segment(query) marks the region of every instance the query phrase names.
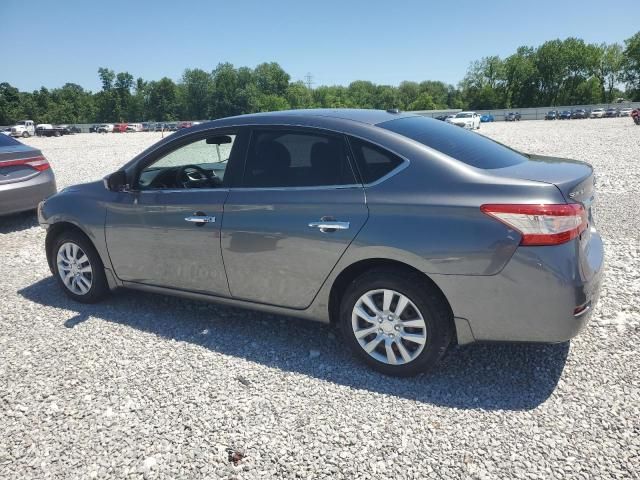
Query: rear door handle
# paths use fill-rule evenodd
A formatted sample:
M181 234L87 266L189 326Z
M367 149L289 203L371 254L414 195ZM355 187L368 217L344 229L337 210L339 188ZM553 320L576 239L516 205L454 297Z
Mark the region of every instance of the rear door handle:
M318 222L311 222L307 225L312 228L317 228L324 233L326 233L338 230L347 230L350 226L350 222L330 221L322 221Z
M184 219L185 221L203 225L203 224L208 223L215 223L217 217L213 216L199 215L195 215L193 216L189 216Z

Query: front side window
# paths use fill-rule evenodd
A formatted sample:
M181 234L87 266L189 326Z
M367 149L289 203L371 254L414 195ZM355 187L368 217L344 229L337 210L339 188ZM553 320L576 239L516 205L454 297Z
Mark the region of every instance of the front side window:
M139 175L138 185L141 190L170 189L217 188L223 185L224 177L236 136L232 135L217 135L195 141L171 151L143 169Z
M258 130L253 132L243 176L242 186L252 188L302 187L348 185L356 184L356 180L348 159L346 143L341 136L333 136L320 133L301 131L273 130Z

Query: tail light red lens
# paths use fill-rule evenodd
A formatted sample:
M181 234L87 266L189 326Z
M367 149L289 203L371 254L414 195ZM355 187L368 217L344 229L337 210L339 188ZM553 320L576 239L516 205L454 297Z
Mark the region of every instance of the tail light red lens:
M0 161L0 167L16 166L25 165L30 167L38 171L42 171L50 168L50 165L44 156L38 156L16 160Z
M481 211L488 215L493 217L509 227L519 232L522 236L520 244L529 246L542 245L557 245L567 242L580 235L589 226L586 212L582 204L548 204L532 205L510 204L486 204L481 206Z

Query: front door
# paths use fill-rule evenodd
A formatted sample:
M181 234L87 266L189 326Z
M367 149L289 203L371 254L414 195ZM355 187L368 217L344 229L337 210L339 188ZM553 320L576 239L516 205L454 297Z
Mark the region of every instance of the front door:
M243 176L239 188L232 188L225 204L222 231L222 251L231 293L236 298L299 309L308 307L333 268L369 217L363 187L356 180L344 137L312 129L283 128L256 129L252 133Z
M174 149L145 165L141 168L131 191L118 194L118 200L107 206L105 236L110 257L116 276L125 281L218 295L230 295L220 251L220 236L223 208L228 192L225 183L226 166L232 154L236 135L216 135L197 139Z

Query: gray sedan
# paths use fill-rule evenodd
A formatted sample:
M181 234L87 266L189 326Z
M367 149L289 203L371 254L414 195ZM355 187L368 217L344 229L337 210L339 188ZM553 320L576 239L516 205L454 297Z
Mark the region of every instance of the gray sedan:
M54 173L46 159L40 151L25 145L9 136L0 135L0 216L35 209L40 201L56 192L56 185Z
M485 341L563 342L582 330L597 301L603 264L603 245L593 223L594 176L592 166L578 161L522 154L472 132L414 114L367 110L302 110L225 118L182 130L147 149L104 180L67 188L41 204L38 218L47 231L45 248L50 267L64 292L77 301L94 302L120 287L227 304L338 324L348 345L364 362L388 375L413 375L435 364L451 344Z

